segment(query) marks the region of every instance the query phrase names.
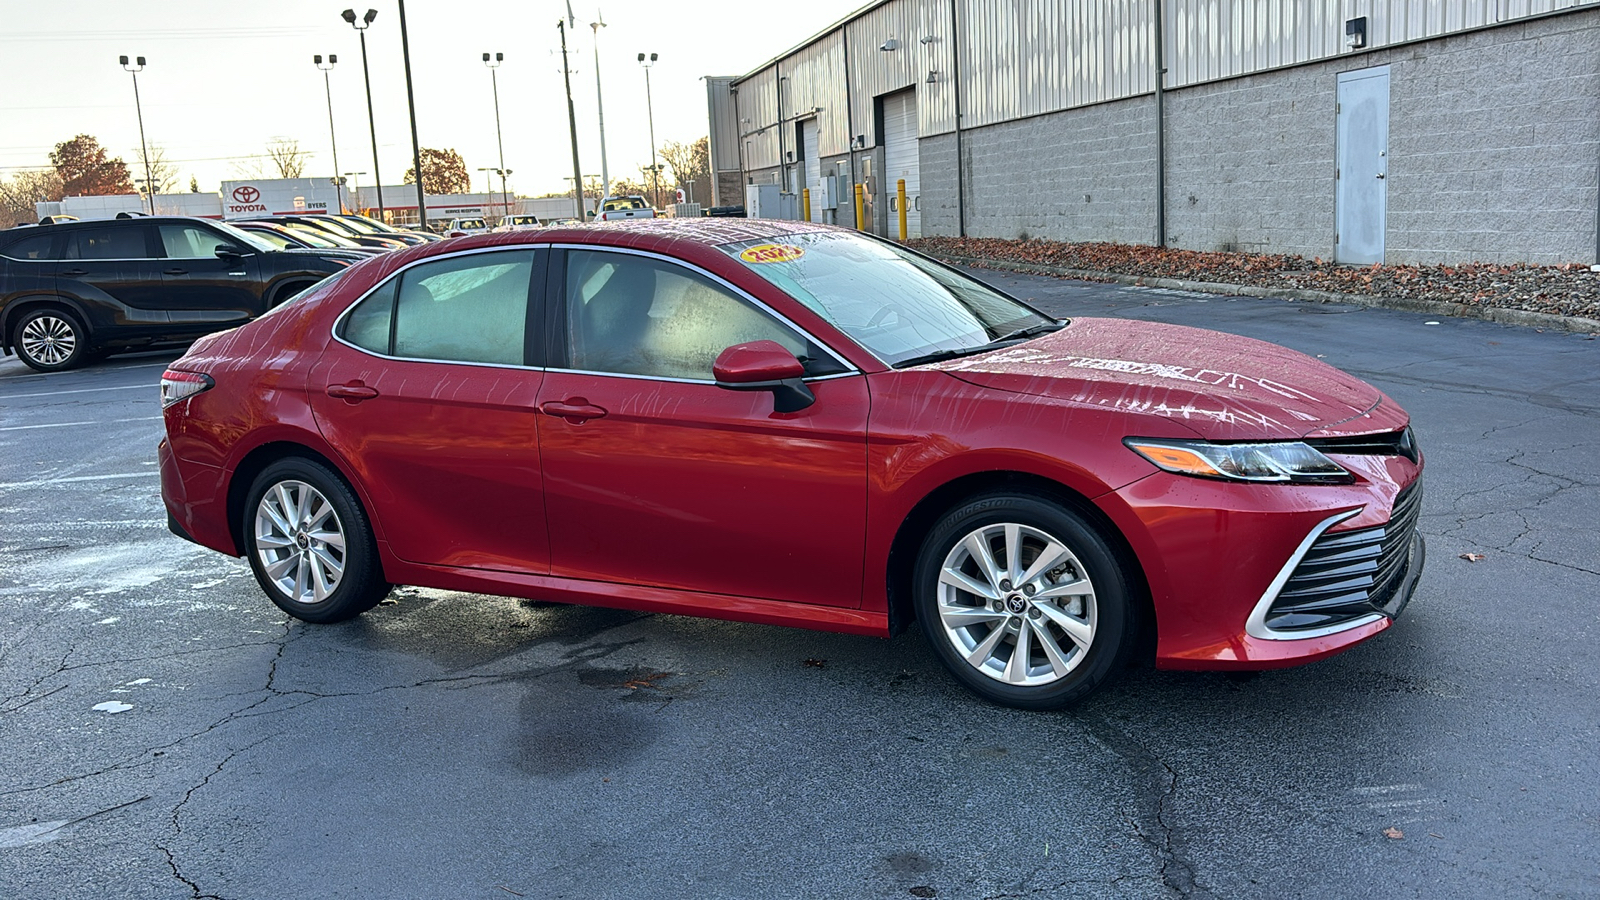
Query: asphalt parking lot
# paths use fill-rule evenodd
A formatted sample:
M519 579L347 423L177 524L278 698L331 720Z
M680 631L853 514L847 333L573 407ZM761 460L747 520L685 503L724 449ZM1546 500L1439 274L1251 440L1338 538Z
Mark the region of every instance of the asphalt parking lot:
M1245 678L1138 670L1072 713L1034 714L988 706L951 681L917 632L877 639L404 588L355 623L305 627L277 613L242 563L185 543L166 532L153 455L162 430L155 384L170 353L115 358L91 369L41 376L6 357L0 371L0 897L966 898L1077 897L1590 897L1600 895L1600 538L1600 340L1413 314L979 273L1054 314L1117 316L1201 325L1287 344L1370 380L1410 410L1428 462L1424 515L1429 564L1407 614L1379 638L1323 663Z

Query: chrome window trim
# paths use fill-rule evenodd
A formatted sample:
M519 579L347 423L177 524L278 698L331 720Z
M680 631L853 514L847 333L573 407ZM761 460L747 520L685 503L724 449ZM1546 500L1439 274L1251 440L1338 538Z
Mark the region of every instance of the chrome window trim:
M829 345L759 299L720 276L695 264L657 252L595 244L558 243L549 245L554 249L617 253L655 259L692 271L705 277L774 318L813 344L821 348L838 363L846 367L845 375L860 374L860 370ZM661 380L682 380L663 378ZM696 383L715 383L710 381ZM593 373L598 374L616 374L612 373Z
M1373 613L1345 622L1317 628L1289 631L1273 629L1265 623L1267 612L1299 564L1315 542L1332 526L1356 516L1365 506L1331 515L1316 525L1298 546L1270 584L1247 618L1246 633L1256 639L1279 641L1319 638L1362 627L1385 618L1382 614Z
M550 248L548 244L519 244L511 246L500 246L464 249L410 261L397 269L365 291L347 306L335 319L331 326L330 335L334 341L374 358L402 362L417 362L476 367L486 367L527 371L547 371L542 367L519 364L508 364L395 356L379 353L345 340L340 333L343 323L353 310L374 293L408 270L419 265L452 258L498 252L527 252Z
M543 371L551 373L571 374L661 382L716 386L717 382L711 379L693 379L664 376L654 376L631 373L608 372L563 368L548 368ZM860 376L858 370L819 376L807 377L801 380L807 383L813 383Z

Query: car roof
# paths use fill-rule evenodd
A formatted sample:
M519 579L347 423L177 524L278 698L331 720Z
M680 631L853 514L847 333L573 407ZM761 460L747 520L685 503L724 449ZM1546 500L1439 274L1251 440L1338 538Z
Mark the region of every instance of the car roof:
M559 241L565 239L584 242L611 243L603 238L598 241L592 240L596 235L613 233L711 246L761 239L775 239L797 234L827 231L854 231L835 227L796 221L699 217L695 218L660 218L561 226L540 232L539 242Z

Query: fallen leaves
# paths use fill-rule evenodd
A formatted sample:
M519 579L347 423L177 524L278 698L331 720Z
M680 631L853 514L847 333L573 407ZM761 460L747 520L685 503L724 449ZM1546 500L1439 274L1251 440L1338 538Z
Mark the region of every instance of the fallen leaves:
M826 667L827 661L822 659L808 658L803 661L803 666L808 667L812 667L821 669Z
M1399 840L1404 838L1404 833L1400 828L1392 826L1384 829L1382 833L1388 838L1394 840Z
M1469 552L1465 553L1459 554L1459 558L1469 562L1474 563L1484 560L1486 558L1484 554L1480 553Z
M625 681L622 686L631 690L648 689L653 689L657 688L656 681L672 676L671 673L661 672Z

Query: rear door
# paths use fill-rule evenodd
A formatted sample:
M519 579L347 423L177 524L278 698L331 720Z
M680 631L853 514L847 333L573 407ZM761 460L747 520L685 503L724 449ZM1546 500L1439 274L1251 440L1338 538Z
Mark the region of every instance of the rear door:
M167 321L165 295L153 228L142 222L129 221L71 229L67 234L61 260L56 270L58 292L84 300L89 305L113 310L114 324L127 335L165 330Z
M358 475L373 504L373 515L392 551L403 560L421 564L541 574L549 570L536 400L544 377L540 363L540 290L546 251L520 248L463 253L430 259L404 269L370 292L343 315L307 386L320 432Z

